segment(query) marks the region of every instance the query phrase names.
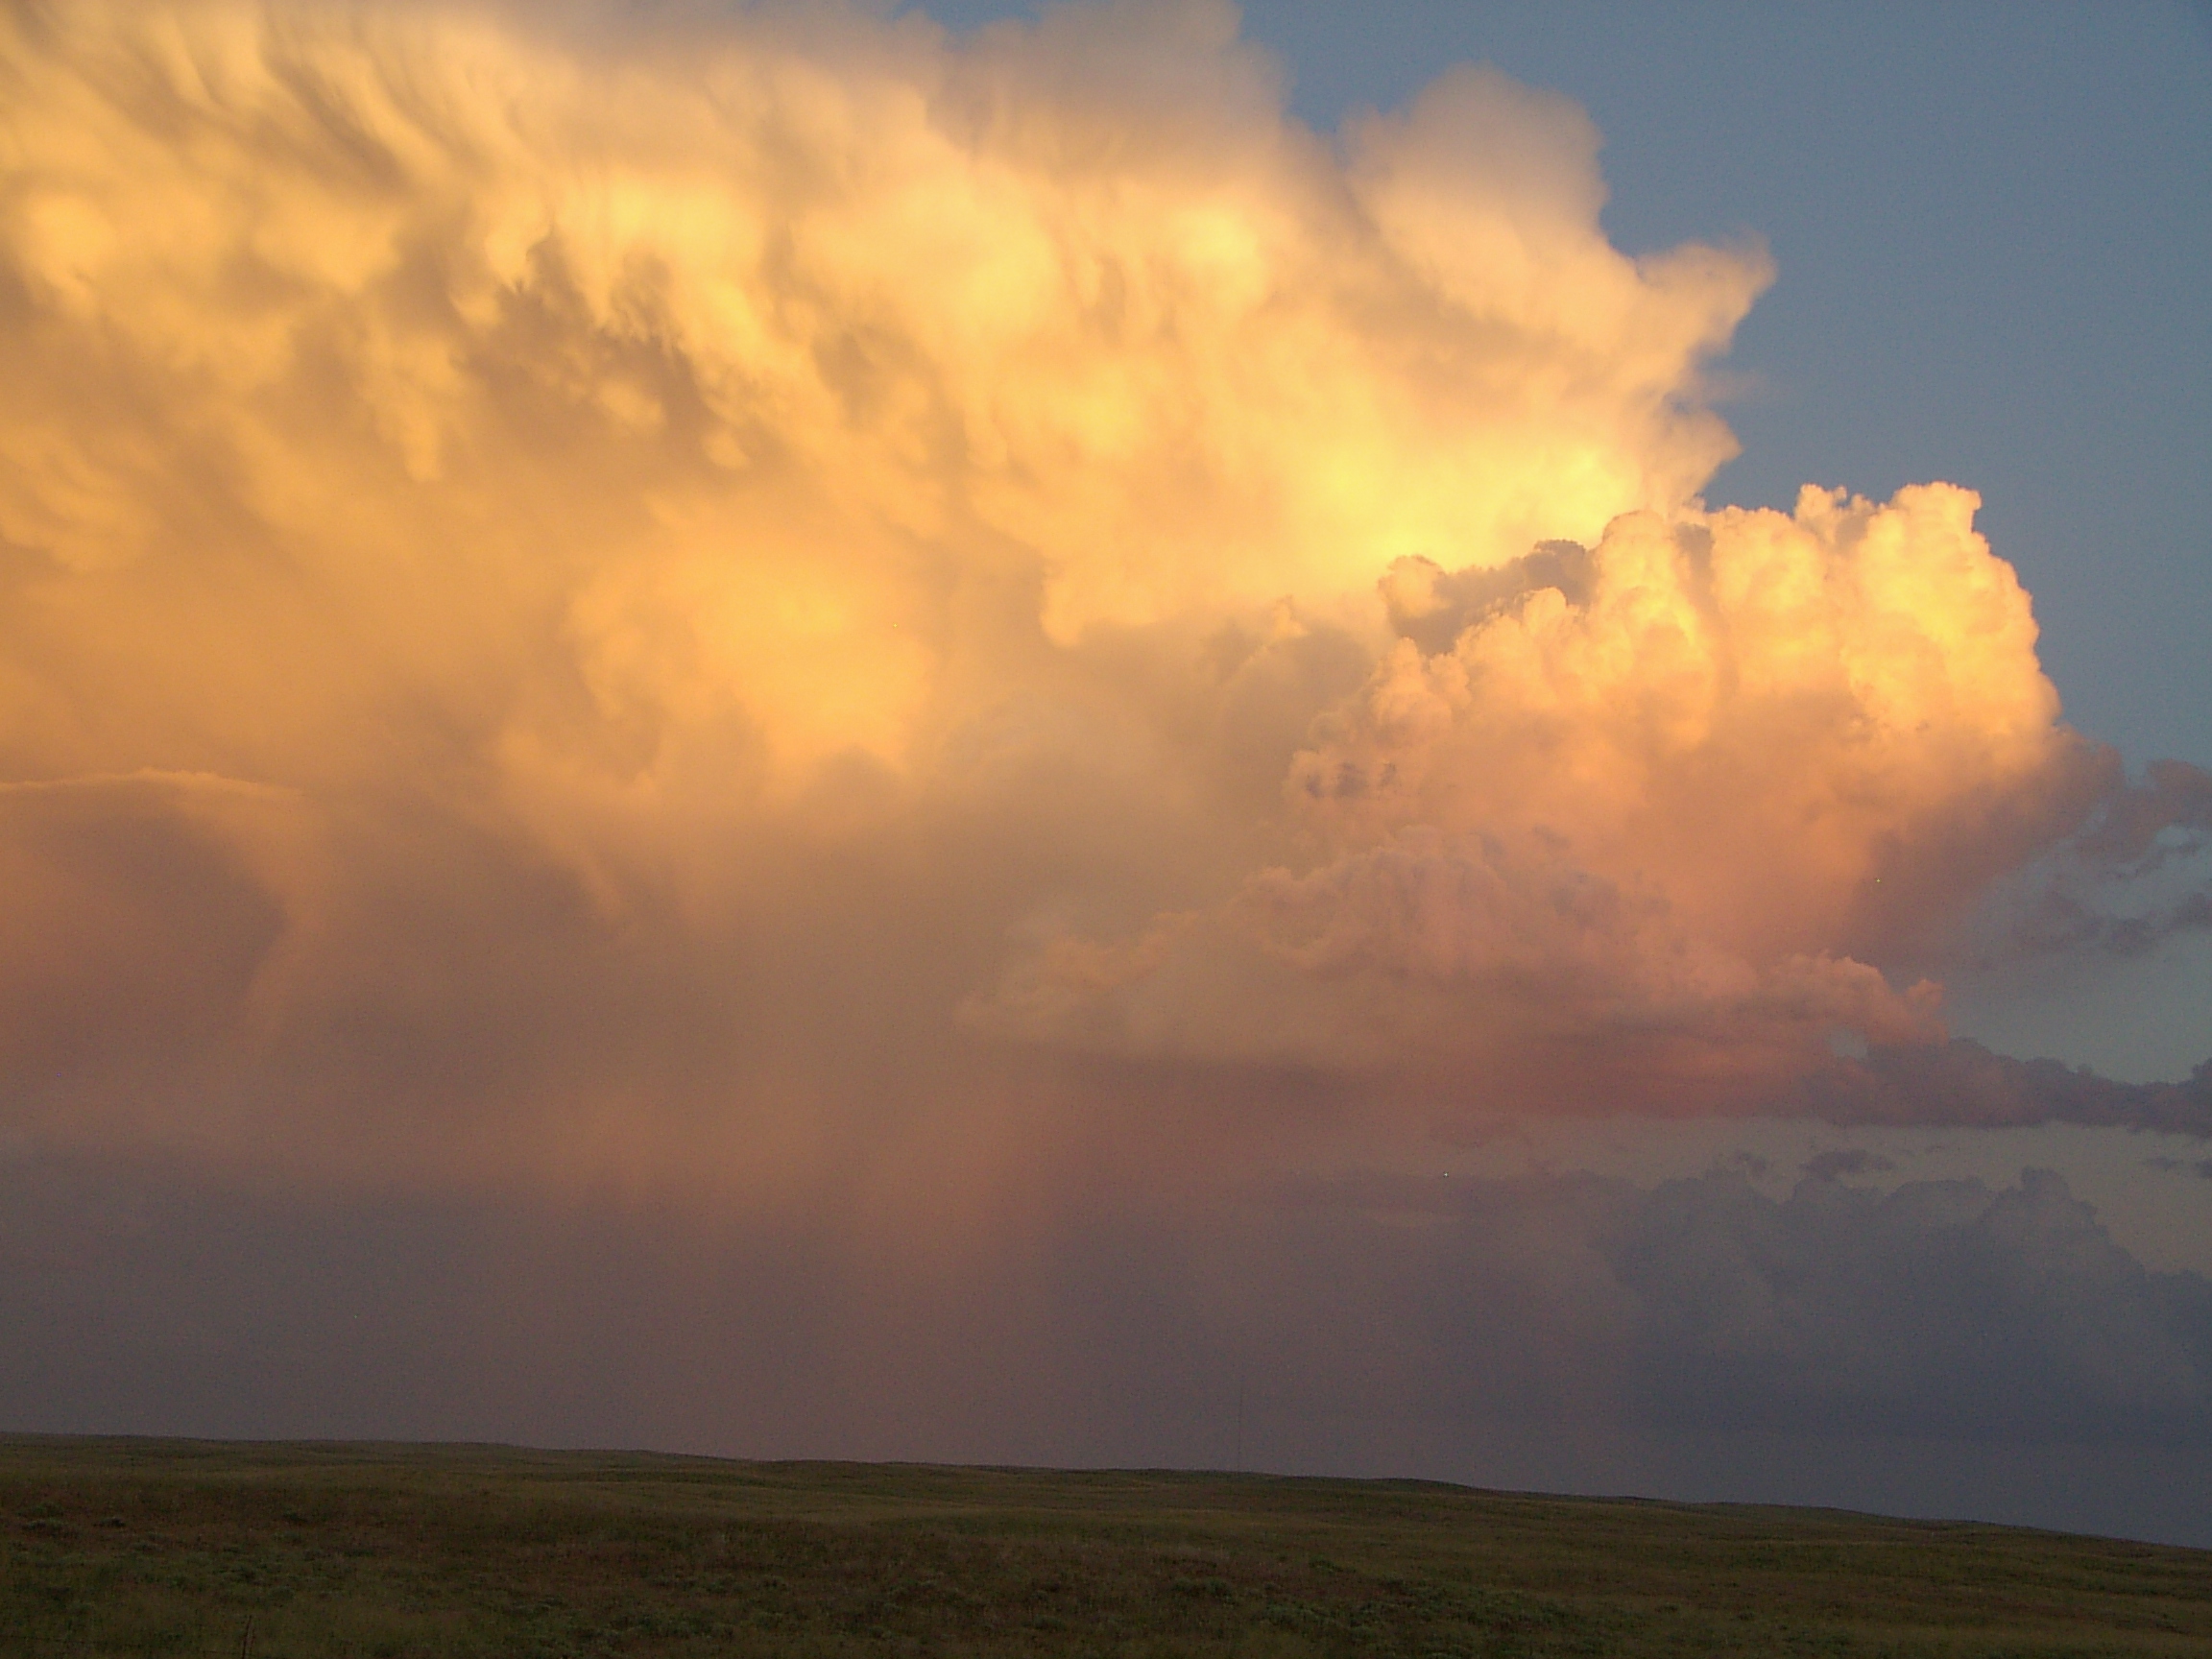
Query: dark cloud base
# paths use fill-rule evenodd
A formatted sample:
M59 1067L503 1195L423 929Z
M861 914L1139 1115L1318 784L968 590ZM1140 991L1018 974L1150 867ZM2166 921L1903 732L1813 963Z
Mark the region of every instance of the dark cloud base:
M2181 1082L2126 1083L2051 1058L2020 1059L2000 1054L1972 1040L1955 1039L1943 1044L1876 1046L1862 1058L1840 1058L1803 1080L1790 1104L1792 1110L1835 1124L1923 1124L1999 1128L2056 1122L2147 1130L2204 1139L2212 1136L2212 1058L2200 1063Z
M2145 1269L2052 1174L2029 1170L2015 1188L1912 1182L1886 1195L1815 1175L1779 1201L1721 1172L1647 1190L1589 1175L1492 1182L1372 1178L1267 1187L1175 1203L1099 1196L969 1261L917 1271L890 1237L860 1247L866 1228L713 1226L636 1211L399 1197L325 1201L275 1196L165 1166L30 1155L0 1169L0 1424L29 1431L491 1440L697 1450L749 1456L829 1455L1086 1465L1228 1465L1237 1458L1236 1400L1244 1394L1243 1461L1285 1472L1422 1475L1499 1486L1831 1504L2004 1520L2212 1546L2212 1281Z

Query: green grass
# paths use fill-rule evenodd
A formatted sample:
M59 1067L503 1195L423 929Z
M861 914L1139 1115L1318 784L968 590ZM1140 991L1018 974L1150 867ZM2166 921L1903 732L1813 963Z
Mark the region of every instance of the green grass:
M2212 1654L2212 1553L1982 1526L1908 1523L1834 1512L1512 1496L1424 1483L1159 1473L1078 1473L837 1464L753 1464L664 1456L462 1448L0 1437L0 1655L243 1654L264 1659L354 1656L830 1654L1229 1656Z

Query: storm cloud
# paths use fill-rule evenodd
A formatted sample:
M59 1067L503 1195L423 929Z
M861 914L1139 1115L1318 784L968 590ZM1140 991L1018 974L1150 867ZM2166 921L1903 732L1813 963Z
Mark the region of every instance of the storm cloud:
M1694 492L1732 448L1701 377L1770 272L1756 247L1623 257L1602 236L1595 131L1572 104L1475 69L1326 136L1284 116L1277 70L1216 5L1077 8L956 39L927 21L807 8L628 32L531 24L498 9L204 4L9 8L0 507L0 848L13 891L0 1037L14 1124L63 1142L472 1180L696 1177L781 1195L883 1144L992 1165L1002 1120L1110 1066L1191 1068L1250 1096L1299 1071L1312 1090L1461 1095L1481 1112L1827 1110L1839 1039L1940 1056L1946 943L1995 882L2058 848L2140 875L2203 830L2199 773L2176 764L2141 785L2059 722L2025 592L1972 527L1973 495L1933 484L1880 505L1809 488L1793 516L1702 509Z
M2212 1539L2202 1487L2176 1475L2212 1425L2212 1286L2200 1274L2149 1271L2048 1171L1998 1190L1973 1182L1910 1182L1884 1192L1821 1173L1774 1197L1729 1171L1646 1187L1588 1175L1480 1181L1341 1177L1061 1205L947 1273L853 1231L685 1220L641 1208L357 1195L338 1203L210 1182L162 1166L45 1157L0 1168L0 1310L14 1333L0 1377L20 1427L73 1431L522 1439L554 1444L649 1444L742 1455L1229 1466L1242 1396L1244 1456L1256 1467L1322 1473L1407 1469L1495 1484L1565 1479L1695 1497L1846 1495L1938 1514L1996 1506L2016 1519ZM1861 1489L1838 1472L1857 1457L1890 1471L1891 1486ZM2008 1496L2004 1468L2042 1476Z
M2087 1124L2212 1135L2212 1082L2122 1083L1955 1037L1942 983L1962 963L2145 951L2206 920L2212 783L2177 760L2138 771L2064 722L2029 596L1959 483L1921 482L1880 501L1809 484L1789 513L1709 506L1699 493L1734 452L1711 372L1774 270L1754 242L1625 255L1604 235L1597 129L1574 103L1474 66L1323 133L1285 114L1282 70L1208 0L1071 6L956 36L921 14L820 5L620 18L491 5L5 0L0 38L0 1181L7 1195L8 1407L22 1426L637 1440L733 1451L1219 1462L1223 1390L1263 1375L1255 1431L1280 1467L1348 1468L1424 1422L1503 1458L1618 1435L2153 1447L2201 1432L2210 1363L2204 1280L2148 1271L2056 1180L1858 1191L1833 1160L1786 1198L1719 1174L1685 1183L1383 1176L1388 1147L1459 1145L1503 1120L1799 1116L1860 1124Z

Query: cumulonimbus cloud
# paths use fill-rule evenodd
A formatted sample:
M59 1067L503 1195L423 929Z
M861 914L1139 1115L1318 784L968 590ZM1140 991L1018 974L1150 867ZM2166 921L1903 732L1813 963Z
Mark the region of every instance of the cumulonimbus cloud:
M2175 766L2151 787L2118 788L2113 757L2058 723L2056 696L2037 664L2028 595L1972 528L1972 494L1929 485L1880 505L1807 489L1794 515L1734 510L1622 516L1593 547L1556 541L1504 568L1448 573L1427 561L1397 561L1382 582L1397 635L1360 688L1318 717L1284 785L1302 865L1259 872L1220 907L1165 918L1127 946L1053 942L976 1015L1098 1045L1388 1070L1425 1067L1496 1101L1638 1104L1688 1111L1775 1103L1795 1078L1823 1075L1839 1036L1910 1052L1941 1048L1940 986L1898 970L1941 957L1944 938L2003 876L2059 844L2154 862L2195 769Z
M1506 1106L1695 1111L1771 1105L1825 1067L1838 1035L1907 1050L1938 1042L1945 933L1989 884L2094 823L2147 855L2115 759L2062 727L2020 586L1972 529L1973 496L1936 484L1875 504L1811 490L1792 515L1704 510L1695 492L1734 448L1701 377L1771 273L1756 247L1623 256L1602 234L1595 130L1569 102L1470 69L1329 136L1285 117L1276 69L1216 3L1079 6L956 39L925 19L805 7L585 38L493 7L17 0L0 10L0 855L22 904L5 940L7 1112L36 1133L470 1167L712 1166L762 1190L1022 1108L1058 1060L1413 1078ZM2167 824L2201 835L2186 767L2155 785Z

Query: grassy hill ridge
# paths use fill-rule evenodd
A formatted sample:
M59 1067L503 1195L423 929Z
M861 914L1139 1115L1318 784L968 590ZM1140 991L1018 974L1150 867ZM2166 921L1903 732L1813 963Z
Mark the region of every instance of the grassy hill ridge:
M750 1463L661 1455L544 1452L496 1447L0 1436L0 1655L246 1654L251 1659L730 1654L1211 1655L2212 1654L2212 1552L1969 1524L1897 1521L1832 1511L1503 1494L1438 1484L1148 1471L1089 1472L825 1463Z

